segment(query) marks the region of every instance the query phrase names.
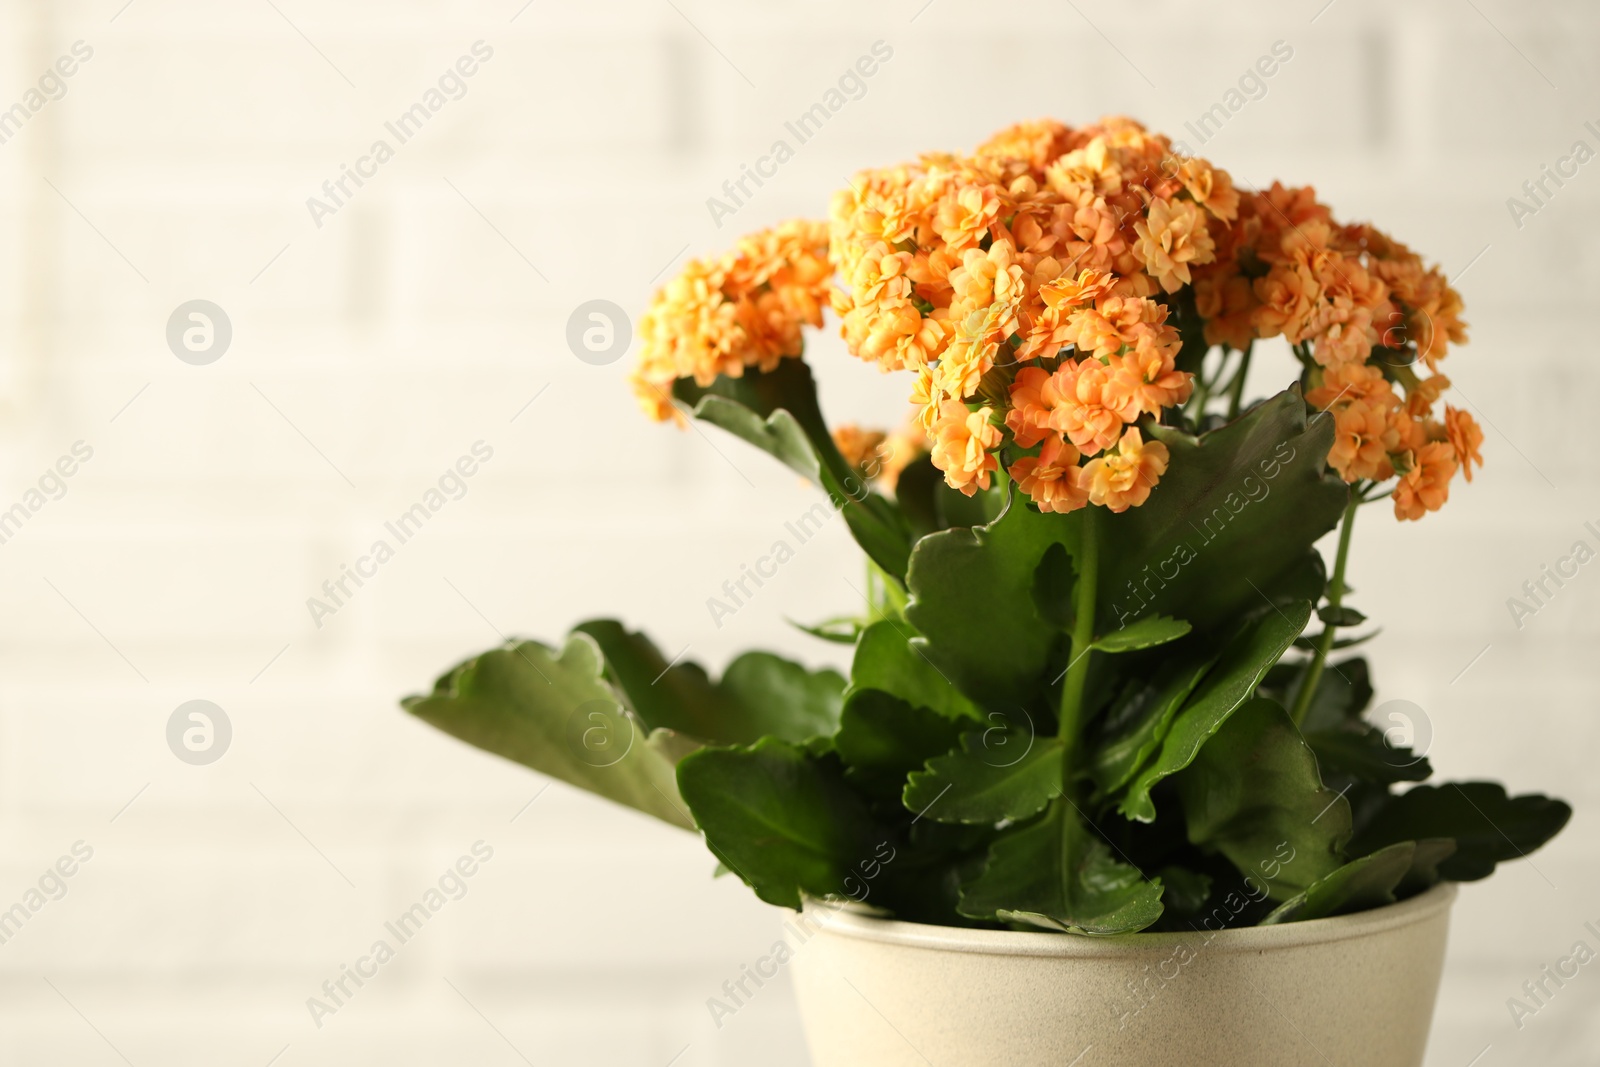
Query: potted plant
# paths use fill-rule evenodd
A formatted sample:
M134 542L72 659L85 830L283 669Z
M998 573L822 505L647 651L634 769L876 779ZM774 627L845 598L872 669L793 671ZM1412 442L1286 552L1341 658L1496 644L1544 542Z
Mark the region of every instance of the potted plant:
M744 238L723 257L690 263L643 316L635 390L654 418L707 421L769 453L816 484L865 552L864 604L808 632L855 648L848 678L759 651L738 656L717 680L609 619L582 623L559 648L520 640L461 663L405 709L456 737L700 834L721 865L768 902L799 910L771 969L792 961L817 1064L1007 1063L1166 1063L1179 1042L1187 1063L1419 1063L1433 1007L1453 882L1474 880L1551 839L1571 814L1562 802L1480 781L1431 785L1428 758L1365 714L1373 694L1346 567L1357 511L1382 499L1406 522L1440 508L1456 474L1470 480L1483 437L1471 416L1445 403L1441 361L1466 338L1459 297L1438 269L1369 224L1339 224L1308 188L1238 189L1227 173L1124 118L1079 128L1041 121L1006 129L969 156L941 155L861 174L834 197L829 223L797 221ZM894 435L826 425L801 350L831 305L851 354L911 377L912 421ZM730 611L763 580L754 570L727 589ZM1288 387L1247 401L1251 376ZM1331 569L1314 545L1337 528ZM1252 366L1274 346L1280 366Z

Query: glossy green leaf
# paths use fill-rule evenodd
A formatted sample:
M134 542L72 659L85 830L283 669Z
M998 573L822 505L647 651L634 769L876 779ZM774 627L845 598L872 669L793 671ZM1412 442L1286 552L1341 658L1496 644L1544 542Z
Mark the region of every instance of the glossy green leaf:
M1118 807L1128 817L1146 822L1154 820L1155 810L1149 791L1159 782L1189 765L1209 738L1223 725L1231 714L1255 693L1257 686L1304 627L1311 614L1310 602L1302 601L1284 608L1264 612L1229 644L1214 668L1209 672L1175 718L1154 761L1136 776Z
M1076 587L1076 571L1071 557L1063 543L1052 543L1047 547L1044 555L1035 571L1032 597L1035 610L1041 620L1063 632L1071 632L1076 616L1074 594Z
M1379 907L1396 902L1395 890L1411 869L1416 850L1416 841L1402 841L1343 865L1285 902L1260 921L1263 926L1292 921L1305 921Z
M560 654L532 640L514 643L467 660L439 679L431 694L407 697L401 704L409 713L465 742L686 829L694 826L676 790L674 764L701 743L667 728L651 729L628 709L604 677L601 650L588 635L573 634Z
M861 548L888 574L899 582L905 574L911 543L910 527L895 505L869 489L857 473L850 469L839 454L821 414L811 373L803 360L786 358L771 372L749 369L740 378L719 377L707 388L688 378L680 379L673 386L673 396L691 406L695 418L712 423L772 455L820 486L842 515Z
M751 652L739 656L728 667L719 682L712 682L700 666L691 662L671 663L645 635L627 630L615 620L587 620L575 628L597 641L604 655L606 672L636 714L651 728L665 727L717 744L749 744L767 735L798 744L832 736L837 731L845 681L835 670L812 671L769 653Z
M1339 627L1355 627L1366 621L1366 616L1357 610L1347 606L1336 607L1329 605L1324 605L1317 610L1318 617L1325 625Z
M1325 472L1326 456L1333 437L1333 418L1323 417L1307 422L1305 404L1296 388L1269 399L1226 426L1197 438L1172 428L1155 427L1149 432L1168 447L1171 464L1146 505L1106 518L1103 543L1117 547L1106 554L1099 619L1108 627L1120 618L1158 612L1185 618L1201 631L1227 624L1291 577L1302 587L1315 577L1306 569L1313 544L1339 521L1348 498L1347 486Z
M907 623L883 620L866 627L858 641L851 669L850 690L875 689L890 693L911 705L930 709L950 719L982 720L981 712L934 664L925 652L911 643L914 632Z
M1039 618L1033 603L1034 575L1050 544L1064 544L1071 553L1078 536L1078 515L1047 515L1030 510L1021 494L1014 494L1001 517L987 526L951 529L922 538L913 551L907 582L911 595L906 616L923 637L914 639L940 671L970 698L983 703L1025 704L1032 698L1047 669L1052 652L1061 635Z
M1300 726L1309 733L1321 733L1327 729L1341 729L1358 722L1373 699L1373 685L1370 668L1363 657L1358 656L1353 659L1330 660L1323 671ZM1294 664L1283 664L1268 675L1265 688L1273 690L1270 695L1283 702L1283 707L1293 707L1294 697L1298 696L1309 659Z
M904 792L903 803L908 810L944 823L996 824L1004 820L1020 821L1036 814L1062 793L1064 750L1058 739L1037 737L1027 730L988 729L962 735L962 750L927 761L927 770L911 774Z
M991 521L998 515L1004 500L1004 490L997 486L969 497L948 486L941 471L933 466L929 457L923 455L912 461L899 475L894 490L895 498L913 533L913 543L922 536L951 527L981 525Z
M710 386L700 386L690 377L676 381L671 392L700 418L724 429L772 455L811 481L820 484L818 454L814 443L824 435L831 440L817 400L815 384L809 368L801 358L785 358L770 373L749 368L739 379L720 375Z
M827 764L782 741L766 737L751 747L703 749L684 759L678 767L678 785L711 851L766 902L798 910L803 893L819 897L847 895L847 881L859 864L873 857L873 820L861 800Z
M770 454L814 483L821 484L820 464L812 444L797 420L787 409L779 408L764 417L740 403L727 397L708 393L693 408L693 417L719 427Z
M910 462L899 474L894 489L895 500L912 531L913 541L944 528L935 498L941 489L947 489L942 472L933 466L929 457L923 456Z
M1198 912L1206 903L1210 897L1213 881L1210 876L1181 867L1167 866L1160 870L1158 878L1163 887L1162 901L1168 913L1192 914Z
M1005 832L993 846L985 873L962 889L960 913L971 918L1023 923L1049 930L1095 935L1108 935L1137 931L1154 923L1162 913L1160 881L1145 879L1138 870L1116 858L1107 844L1085 827L1073 808L1064 801L1056 801L1038 821Z
M1397 897L1404 899L1422 892L1442 881L1443 877L1439 869L1442 863L1456 852L1458 847L1455 841L1449 838L1425 838L1415 842L1415 851L1410 868L1395 890Z
M1365 634L1349 637L1336 637L1332 646L1333 652L1364 644L1376 637L1382 632L1381 628ZM1295 640L1296 647L1309 651L1315 650L1319 645L1320 633L1301 636Z
M1306 739L1316 753L1321 766L1330 773L1343 773L1359 779L1388 785L1400 782L1421 782L1432 776L1432 769L1427 757L1413 754L1409 749L1389 745L1383 731L1367 724L1353 724L1347 728L1306 734Z
M718 686L738 710L739 735L727 738L734 743L749 743L759 737L774 737L796 743L828 737L837 732L845 679L833 670L810 671L800 665L769 653L752 652L739 655L725 670Z
M847 615L834 617L809 626L790 619L784 620L799 631L827 642L855 646L863 629L862 620L858 616Z
M1357 855L1378 850L1397 841L1427 838L1454 838L1458 850L1438 866L1441 877L1454 881L1475 881L1489 876L1498 863L1528 856L1560 831L1570 818L1571 809L1566 803L1538 794L1509 796L1501 784L1482 781L1419 786L1391 798L1359 829L1348 850Z
M1191 631L1189 622L1167 616L1147 616L1118 629L1110 631L1096 640L1093 645L1095 649L1110 653L1129 652L1165 644L1182 637Z
M1151 677L1139 679L1113 703L1107 716L1108 731L1091 752L1089 769L1099 796L1106 796L1123 787L1156 753L1179 709L1216 662L1217 656L1195 655L1191 657L1172 657L1161 664Z
M951 751L959 743L961 726L947 717L923 707L916 707L894 696L876 689L853 689L845 704L835 748L847 767L846 780L869 791L900 800L908 776L928 760Z
M1255 698L1236 710L1203 745L1193 763L1174 778L1192 844L1224 854L1237 869L1265 884L1273 900L1289 897L1339 868L1344 859L1341 849L1351 834L1351 809L1339 792L1324 787L1315 756L1284 709L1271 699Z

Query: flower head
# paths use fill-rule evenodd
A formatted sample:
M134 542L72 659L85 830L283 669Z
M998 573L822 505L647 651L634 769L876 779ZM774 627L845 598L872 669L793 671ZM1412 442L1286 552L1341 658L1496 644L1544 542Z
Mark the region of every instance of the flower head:
M1448 500L1449 482L1458 467L1454 450L1447 440L1426 443L1415 451L1411 467L1401 478L1395 488L1393 498L1395 514L1401 520L1417 520L1430 511L1436 511Z
M932 151L912 162L863 171L833 197L828 224L798 221L750 235L720 258L693 261L658 293L640 324L641 354L632 385L652 418L683 418L672 402L673 383L690 377L703 386L800 356L802 327L820 325L824 304L834 309L848 351L886 371L910 370L915 444L903 459L870 460L895 440L842 428L838 446L854 462L875 462L892 482L906 461L926 450L949 484L969 495L985 488L1003 463L1040 509L1069 510L1088 502L1118 510L1144 503L1170 457L1160 441L1144 441L1150 426L1194 425L1241 410L1239 391L1224 374L1243 375L1254 341L1282 336L1294 349L1307 402L1328 417L1334 434L1327 464L1350 484L1399 480L1395 507L1406 516L1444 501L1440 471L1481 467L1482 432L1470 416L1447 405L1442 421L1434 412L1450 381L1436 372L1450 345L1466 342L1460 297L1439 269L1373 225L1341 223L1309 186L1240 190L1227 172L1122 116L1076 128L1047 119L1003 129L969 155Z
M1082 475L1091 502L1117 513L1144 503L1168 467L1169 451L1160 441L1144 442L1137 427L1128 427L1114 451L1092 460L1083 468Z
M632 381L642 407L656 420L672 417L671 388L678 378L691 378L706 387L720 376L741 377L749 366L770 372L782 358L798 357L802 351L801 326L820 326L832 269L827 258L827 226L799 219L740 239L735 249L714 261L695 260L658 292L638 325L642 348Z
M1088 505L1089 493L1083 476L1085 468L1078 466L1079 454L1075 448L1056 434L1044 439L1038 456L1026 456L1013 463L1009 471L1010 475L1042 512L1069 512Z
M1207 228L1206 218L1199 205L1192 201L1155 199L1150 204L1147 218L1134 223L1139 238L1133 249L1135 255L1166 292L1171 293L1191 283L1190 265L1200 266L1214 260L1214 243Z
M1468 482L1472 481L1472 467L1475 462L1481 469L1483 462L1480 450L1484 437L1482 430L1470 414L1446 405L1444 425L1448 440L1461 467L1461 471Z
M1001 443L1001 432L989 422L994 412L988 406L976 411L969 411L965 405L953 400L947 400L942 403L939 416L932 428L933 446L930 454L935 467L945 472L947 483L970 497L979 489L989 489L990 474L998 468L998 463L991 451Z

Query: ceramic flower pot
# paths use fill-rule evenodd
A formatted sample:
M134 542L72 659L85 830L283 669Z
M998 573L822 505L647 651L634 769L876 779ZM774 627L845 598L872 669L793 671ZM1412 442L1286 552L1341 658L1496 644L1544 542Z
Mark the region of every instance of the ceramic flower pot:
M1442 967L1454 885L1442 884L1409 901L1347 916L1264 927L1093 938L1048 933L972 930L892 921L812 902L788 925L794 980L815 1067L1070 1067L1212 1067L1417 1067L1422 1062Z

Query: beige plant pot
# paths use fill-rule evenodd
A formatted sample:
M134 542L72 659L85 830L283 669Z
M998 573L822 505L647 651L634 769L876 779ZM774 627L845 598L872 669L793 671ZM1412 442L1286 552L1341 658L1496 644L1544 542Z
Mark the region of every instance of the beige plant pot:
M795 984L815 1067L1213 1067L1419 1067L1423 1057L1442 968L1454 885L1443 884L1402 903L1348 916L1265 927L1094 938L1048 933L970 930L884 920L859 911L812 902L787 925Z

